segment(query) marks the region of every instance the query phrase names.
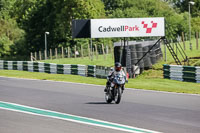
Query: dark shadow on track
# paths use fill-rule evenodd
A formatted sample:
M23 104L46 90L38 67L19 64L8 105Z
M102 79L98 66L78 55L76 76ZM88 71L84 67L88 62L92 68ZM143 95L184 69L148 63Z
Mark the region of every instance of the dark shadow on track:
M89 102L84 104L97 104L95 105L100 104L113 104L113 103L101 102Z

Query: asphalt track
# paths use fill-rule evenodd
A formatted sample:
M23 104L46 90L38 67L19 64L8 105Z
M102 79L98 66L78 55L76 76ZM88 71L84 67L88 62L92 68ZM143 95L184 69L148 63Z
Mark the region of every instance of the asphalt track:
M0 77L0 101L13 103L53 111L100 120L115 123L156 131L168 133L200 133L200 95L194 95L170 93L150 91L130 89L126 89L124 93L120 104L106 104L104 99L103 86L98 86L82 84L58 82L37 80L33 80L10 78ZM101 127L68 121L18 112L2 109L0 109L0 133L48 133L114 133L120 133L124 131Z

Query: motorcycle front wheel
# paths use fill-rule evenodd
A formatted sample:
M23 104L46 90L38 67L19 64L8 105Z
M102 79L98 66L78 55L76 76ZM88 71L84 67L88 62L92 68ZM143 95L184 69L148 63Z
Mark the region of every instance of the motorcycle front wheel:
M116 104L119 104L121 100L122 90L120 86L116 89L116 92L115 99L114 99Z
M111 103L112 101L112 96L110 88L108 88L107 92L105 94L105 99L107 103Z

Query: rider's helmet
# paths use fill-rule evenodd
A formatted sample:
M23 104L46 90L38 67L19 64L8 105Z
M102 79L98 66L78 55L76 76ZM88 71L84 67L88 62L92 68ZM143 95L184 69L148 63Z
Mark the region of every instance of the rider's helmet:
M116 62L115 65L115 71L120 71L122 67L121 64L122 63Z

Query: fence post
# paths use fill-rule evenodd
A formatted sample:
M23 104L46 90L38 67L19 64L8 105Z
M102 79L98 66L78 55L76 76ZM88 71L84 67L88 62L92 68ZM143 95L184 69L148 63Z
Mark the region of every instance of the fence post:
M76 59L76 46L75 44L74 56Z
M81 44L81 56L83 59L84 54L83 56L83 48Z
M93 47L92 43L93 45L92 41L92 37L90 40L90 55L91 59L90 57L91 61L93 61Z
M56 60L58 57L57 52L57 48L55 48L55 50Z
M95 52L95 48L92 48L92 58L94 58Z
M64 48L62 46L62 58L64 58Z
M68 58L70 58L70 47L68 47Z
M44 50L45 56L45 61L47 58L47 52L48 51Z
M41 58L41 51L39 51L39 60L43 60Z
M33 53L31 52L30 56L30 60L33 61Z
M196 32L196 48L198 51L198 32Z
M98 61L98 55L97 44L95 44L95 46L96 58Z
M185 43L184 32L182 32L182 40L184 48L184 50L186 50Z
M110 49L110 53L111 51L112 60L114 57L113 48L111 44Z
M44 51L45 57L45 61L47 58L47 53L45 49Z
M37 52L35 52L35 60L37 60Z
M166 45L164 44L165 57L165 62L167 62L167 54Z
M52 61L52 49L50 49L50 57Z
M88 43L88 56L90 60L90 48Z
M102 45L102 49L104 57L104 60L106 60L105 51L104 50L104 46L105 45L101 44Z
M110 53L109 52L109 49L107 45L106 46L106 54Z

